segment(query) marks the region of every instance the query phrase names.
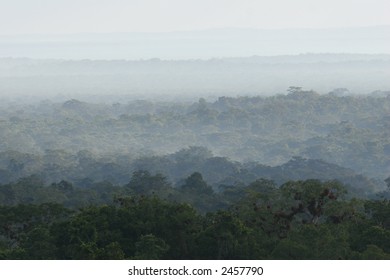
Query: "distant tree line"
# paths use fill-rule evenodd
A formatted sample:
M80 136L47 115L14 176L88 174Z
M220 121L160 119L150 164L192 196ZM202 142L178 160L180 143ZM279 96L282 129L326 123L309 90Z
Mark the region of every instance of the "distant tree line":
M249 162L241 163L222 156L214 156L211 151L203 147L196 147L192 146L171 154L159 156L146 156L134 159L129 155L113 155L105 157L101 157L86 151L80 151L76 155L63 151L47 151L42 156L11 151L0 153L0 184L6 185L14 182L34 179L37 185L42 185L65 181L82 188L89 188L96 185L105 185L108 190L112 186L123 185L131 181L134 173L140 170L147 170L152 173L164 174L166 181L174 187L178 187L182 185L185 178L195 172L200 172L205 179L212 187L214 191L219 192L221 186L232 185L237 186L246 185L259 178L273 180L278 186L289 180L303 180L315 178L323 181L336 179L346 185L350 194L359 197L375 197L386 189L386 184L382 178L371 178L358 174L350 169L316 159L308 159L300 157L294 157L284 164L277 166L270 166L255 162Z

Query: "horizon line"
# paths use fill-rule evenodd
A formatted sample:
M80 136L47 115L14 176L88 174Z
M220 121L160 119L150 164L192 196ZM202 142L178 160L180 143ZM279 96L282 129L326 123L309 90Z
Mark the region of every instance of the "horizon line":
M61 36L84 35L88 34L91 35L124 34L170 34L175 33L198 32L218 31L227 30L240 30L263 31L291 31L306 30L310 31L317 30L321 31L330 30L357 29L385 28L390 28L390 24L385 24L383 25L372 25L350 26L319 27L282 27L274 28L266 27L268 28L252 27L241 27L237 26L217 27L208 28L175 30L159 31L105 31L101 32L91 31L69 32L59 33L46 33L42 32L32 33L24 33L4 34L0 34L0 37L7 37L30 36Z
M208 61L237 59L260 58L270 58L291 57L308 56L312 55L317 56L324 56L328 55L333 56L338 56L342 55L347 56L389 56L390 58L390 53L361 53L353 52L355 53L339 52L305 52L307 53L291 54L265 55L261 55L235 56L216 57L206 58L198 58L176 59L171 59L155 57L134 59L128 59L124 58L118 59L99 59L83 58L77 59L55 58L36 58L24 56L0 56L0 60L4 60L8 59L13 60L23 60L48 61L54 61L77 62L85 61L106 62L115 62L119 61L126 62L148 62L152 61L167 62L185 62Z

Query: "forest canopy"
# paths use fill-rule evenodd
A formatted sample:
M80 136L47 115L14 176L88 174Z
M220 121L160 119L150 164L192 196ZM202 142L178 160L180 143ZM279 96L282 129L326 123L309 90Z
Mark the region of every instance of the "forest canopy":
M7 259L390 259L389 189L390 173L390 95L384 92L359 96L349 95L347 89L338 89L326 94L291 86L286 94L273 96L221 97L215 100L200 98L198 102L133 100L128 102L95 103L72 99L62 102L47 100L28 104L11 102L0 103L0 258Z

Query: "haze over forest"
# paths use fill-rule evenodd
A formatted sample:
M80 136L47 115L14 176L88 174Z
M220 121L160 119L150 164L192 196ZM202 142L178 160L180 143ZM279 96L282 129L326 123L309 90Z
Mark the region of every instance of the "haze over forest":
M388 24L367 27L266 29L256 28L210 28L194 31L150 32L83 32L68 34L0 34L0 222L5 225L0 230L0 259L321 259L390 259L390 28Z
M388 54L390 47L390 25L381 26L338 28L263 29L247 28L226 28L191 31L156 32L102 33L54 34L6 35L0 35L0 52L2 57L23 57L45 59L67 59L78 60L82 59L103 60L116 60L121 59L134 60L158 58L164 60L212 59L217 58L259 56L294 55L313 53Z
M346 89L353 94L365 94L377 91L387 91L390 87L389 75L390 69L390 27L386 26L316 29L277 29L277 30L233 28L152 33L86 33L62 35L0 35L0 97L31 96L77 98L84 96L131 96L139 99L152 97L195 98L203 97L216 99L220 96L271 95L285 92L288 87L297 86L326 93L338 88Z

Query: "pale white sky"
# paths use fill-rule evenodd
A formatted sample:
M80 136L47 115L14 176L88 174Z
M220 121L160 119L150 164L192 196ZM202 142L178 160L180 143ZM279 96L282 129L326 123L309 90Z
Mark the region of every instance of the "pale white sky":
M192 30L229 27L243 27L271 29L276 28L316 28L390 25L390 0L0 0L0 35L48 33L113 32L124 32L143 31L154 32L184 30Z

